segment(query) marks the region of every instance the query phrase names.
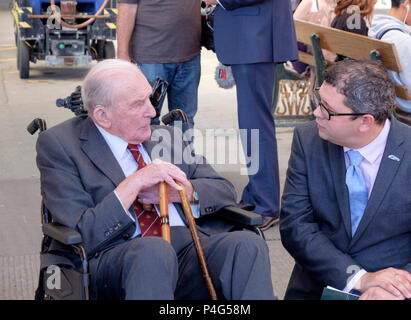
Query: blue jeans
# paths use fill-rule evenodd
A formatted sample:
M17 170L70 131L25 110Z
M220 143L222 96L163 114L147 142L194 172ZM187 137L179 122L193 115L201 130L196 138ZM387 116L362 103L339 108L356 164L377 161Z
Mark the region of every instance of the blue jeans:
M137 63L151 85L157 76L163 80L167 81L169 85L167 92L168 110L181 109L186 113L190 128L194 127L194 117L197 111L198 101L198 88L200 80L201 70L200 54L192 59L181 63L165 63L144 64ZM152 124L160 124L159 117L152 119ZM160 104L160 111L162 107Z

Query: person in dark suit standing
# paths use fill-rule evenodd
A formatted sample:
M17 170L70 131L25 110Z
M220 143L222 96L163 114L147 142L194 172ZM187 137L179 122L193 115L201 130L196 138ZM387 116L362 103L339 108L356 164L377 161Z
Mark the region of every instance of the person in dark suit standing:
M397 121L392 113L395 105L395 90L387 72L381 63L366 61L345 60L337 63L325 71L323 84L315 93L316 100L315 121L299 126L295 130L282 201L280 224L280 232L283 245L294 258L296 263L284 299L320 299L323 288L328 285L347 292L354 290L361 295L360 299L403 299L411 297L411 198L411 128Z
M248 168L249 182L244 189L241 201L255 205L254 211L263 216L262 230L270 228L279 216L279 197L280 191L278 166L277 145L274 120L272 114L272 104L275 70L275 64L289 60L296 60L298 56L296 39L290 1L278 0L205 0L209 4L219 4L215 9L214 30L214 35L217 58L222 64L231 66L237 90L238 119L239 129L246 129L247 135L242 141L244 151L247 158L251 158ZM259 143L258 153L251 154L251 143ZM258 129L258 142L253 141L252 129ZM258 168L251 164L258 163Z
M150 126L150 120L156 114L149 98L153 90L137 66L123 60L105 60L92 68L86 77L82 87L82 97L89 116L75 117L41 133L37 145L37 164L40 171L42 196L46 206L52 213L54 221L76 230L81 234L90 265L92 297L102 299L205 299L209 298L178 193L179 187L174 180L182 183L192 204L194 216L198 218L199 231L210 271L218 297L226 299L273 299L268 248L264 240L252 232L244 231L228 232L233 226L218 219L214 214L223 207L235 204L235 192L231 183L219 176L202 157L187 160L183 154L190 147L183 139L181 129L162 126ZM171 228L171 245L161 238L158 210L145 211L141 203L159 204L158 183L163 181L168 184L169 216ZM77 265L80 260L74 258L69 248L53 241L47 254L41 257L42 265L60 262Z

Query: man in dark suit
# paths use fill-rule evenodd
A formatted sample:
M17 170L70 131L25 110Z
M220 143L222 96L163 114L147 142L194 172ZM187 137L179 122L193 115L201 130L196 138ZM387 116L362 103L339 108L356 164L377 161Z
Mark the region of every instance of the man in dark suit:
M263 216L262 230L270 228L279 216L279 197L280 193L277 148L274 120L272 114L272 102L275 71L275 64L290 60L297 60L297 46L290 1L278 0L205 0L210 4L219 4L215 9L214 32L216 53L220 62L231 66L237 90L237 97L239 129L247 129L247 139L242 141L246 159L251 158L248 168L249 182L242 193L242 201L255 205L255 211ZM253 140L252 135L253 128L259 130L258 138L259 152L255 154L251 153ZM259 164L256 169L253 163Z
M411 297L411 195L411 128L397 121L391 114L395 105L395 90L386 70L377 62L344 60L326 70L322 86L315 93L316 100L315 121L296 127L283 195L280 223L281 240L284 246L294 258L296 263L286 293L285 299L320 299L323 288L328 285L347 292L354 290L361 294L361 299L402 299Z
M82 97L89 116L76 117L41 133L37 145L37 163L40 171L42 196L55 221L80 232L90 264L92 297L102 299L207 299L208 295L177 191L180 187L173 180L180 181L184 186L193 207L193 213L198 219L199 230L210 271L218 296L227 299L273 299L268 250L264 240L253 233L244 231L228 232L233 226L216 219L213 214L222 208L235 203L235 192L231 183L219 176L202 157L196 157L196 161L186 161L187 148L178 129L161 126L150 127L150 120L156 114L149 98L152 90L146 79L137 66L122 60L104 60L91 69L84 81L82 89ZM159 237L158 212L144 211L140 203L159 204L158 183L164 181L169 185L168 199L171 230L171 245ZM54 242L50 246L49 253L42 257L42 266L59 262L76 265L80 262L74 258L68 248Z

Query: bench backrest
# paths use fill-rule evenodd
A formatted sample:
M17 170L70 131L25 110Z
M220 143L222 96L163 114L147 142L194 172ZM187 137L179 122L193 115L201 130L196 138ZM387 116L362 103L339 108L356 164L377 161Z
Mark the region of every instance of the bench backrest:
M398 72L402 72L401 63L395 45L388 42L340 30L311 23L295 19L295 23L297 40L305 44L312 45L311 36L314 34L318 35L321 48L357 60L371 60L370 53L378 51L380 59L386 68ZM407 100L411 100L411 94L407 87L396 85L395 87L397 96L402 99ZM315 66L315 60L312 54L300 51L299 56L300 61ZM328 63L333 63L329 61Z

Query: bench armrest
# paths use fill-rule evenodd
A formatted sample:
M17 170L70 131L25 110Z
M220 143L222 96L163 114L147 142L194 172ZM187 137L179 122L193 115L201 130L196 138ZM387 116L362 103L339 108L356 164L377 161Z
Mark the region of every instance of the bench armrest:
M74 245L81 244L82 242L82 238L80 234L76 231L72 229L57 223L47 223L42 226L42 230L44 234L66 245Z
M258 226L262 224L262 216L256 213L251 211L247 211L234 206L224 207L219 213L219 216L228 221L248 226Z

